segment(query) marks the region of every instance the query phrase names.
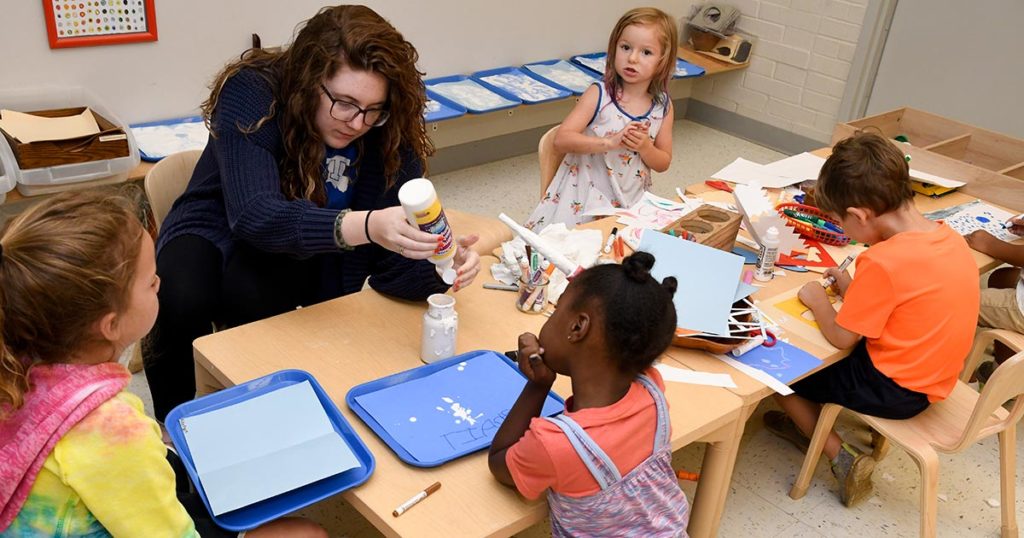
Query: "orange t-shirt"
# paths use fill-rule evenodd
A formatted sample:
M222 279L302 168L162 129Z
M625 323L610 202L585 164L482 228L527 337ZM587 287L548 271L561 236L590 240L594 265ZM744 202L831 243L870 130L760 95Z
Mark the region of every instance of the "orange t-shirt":
M581 497L599 493L600 487L575 451L565 434L560 428L546 419L534 418L522 438L509 448L506 454L506 464L519 492L528 499L537 499L549 488L560 494L572 497ZM657 421L657 415L654 400L646 388L635 380L625 396L617 402L605 407L584 409L574 412L568 410L573 406L571 396L566 402L566 414L578 423L615 464L623 477L652 454ZM660 373L653 367L643 372L664 392L664 383Z
M836 320L839 325L866 338L866 349L875 367L902 387L926 394L930 402L940 401L947 397L954 387L972 343L979 312L980 297L977 266L964 239L943 222L934 230L922 232L916 231L902 232L872 246L857 258L855 277L848 289Z

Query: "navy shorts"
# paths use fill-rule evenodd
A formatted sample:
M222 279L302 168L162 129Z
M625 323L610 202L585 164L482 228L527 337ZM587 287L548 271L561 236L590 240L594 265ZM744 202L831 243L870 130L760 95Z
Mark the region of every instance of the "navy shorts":
M905 419L913 417L927 408L929 404L927 395L903 387L875 368L867 352L863 338L848 357L792 385L792 389L797 395L820 404L834 403L859 413L886 419Z

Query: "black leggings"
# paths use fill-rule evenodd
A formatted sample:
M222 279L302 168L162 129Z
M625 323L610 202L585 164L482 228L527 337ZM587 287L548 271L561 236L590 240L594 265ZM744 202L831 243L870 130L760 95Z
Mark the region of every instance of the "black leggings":
M237 244L228 262L224 265L220 250L209 241L196 235L184 235L173 239L163 246L157 259L157 272L161 279L159 295L160 310L154 327L144 343L143 353L146 376L152 395L157 420L163 421L170 409L194 398L196 389L192 343L195 339L211 333L213 325L232 327L268 317L340 295L340 290L332 293L322 285L325 272L337 261L334 256L322 255L300 260L286 255L266 253L241 243Z

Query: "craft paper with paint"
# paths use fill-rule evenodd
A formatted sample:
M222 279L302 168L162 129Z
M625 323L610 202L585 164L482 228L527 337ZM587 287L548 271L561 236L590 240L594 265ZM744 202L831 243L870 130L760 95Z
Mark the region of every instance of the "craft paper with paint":
M1015 215L975 199L973 201L923 215L930 220L942 220L959 234L966 235L977 230L983 230L1004 241L1011 242L1021 239L1002 227L1002 223L1006 222Z
M425 464L439 464L454 458L489 446L497 430L521 392L527 380L512 365L493 352L484 352L423 376L416 376L417 369L400 374L411 378L375 391L355 396L355 401L387 434L416 460ZM541 412L548 417L564 410L563 404L549 395Z
M735 359L742 363L765 372L783 383L788 384L795 379L820 366L822 361L805 351L797 347L780 340L772 347L760 346Z
M590 85L598 80L596 77L582 70L563 60L550 64L530 64L523 67L529 70L536 74L564 87L578 94L583 93Z
M518 72L508 72L482 77L482 80L514 95L525 102L534 102L560 98L565 93Z
M430 86L432 90L471 110L485 111L517 104L504 98L489 90L472 80L468 79L457 81L434 84Z

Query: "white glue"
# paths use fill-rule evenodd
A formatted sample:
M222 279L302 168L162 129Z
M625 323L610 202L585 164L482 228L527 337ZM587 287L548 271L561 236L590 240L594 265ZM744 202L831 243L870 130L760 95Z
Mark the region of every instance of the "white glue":
M761 246L755 269L754 278L759 281L770 281L774 276L774 271L775 263L778 257L778 251L780 242L778 229L773 226L767 229L761 242Z
M441 236L442 240L439 250L428 259L436 265L436 270L446 284L452 285L458 276L454 268L454 258L457 252L453 234L439 199L431 182L423 177L407 181L399 190L398 197L410 224L427 233Z

